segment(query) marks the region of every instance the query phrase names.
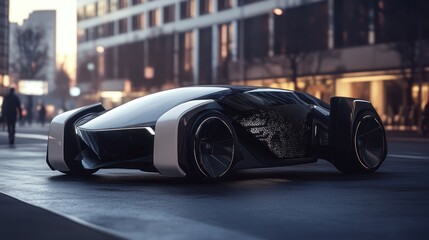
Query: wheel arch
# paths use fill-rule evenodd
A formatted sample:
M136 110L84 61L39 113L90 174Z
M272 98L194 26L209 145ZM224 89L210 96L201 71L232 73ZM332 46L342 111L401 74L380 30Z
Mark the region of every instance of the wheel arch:
M186 128L185 137L188 141L182 146L183 152L181 162L185 165L187 170L191 173L191 178L198 179L205 181L216 181L222 179L228 175L237 165L243 159L239 139L232 123L232 120L228 114L220 108L212 108L203 110L193 116L190 120ZM205 124L209 125L212 121L217 122L226 127L223 130L227 130L231 134L232 146L232 155L228 165L224 172L218 176L213 176L214 172L210 173L204 166L204 165L197 156L203 153L197 151L197 146L199 141L197 136ZM212 155L218 162L222 157L225 161L224 153L218 153L214 155L219 155L217 158ZM219 148L215 147L211 150L218 149L228 149L223 147ZM222 126L221 128L216 130L222 131ZM218 136L227 136L222 134ZM209 162L205 163L211 165Z
M154 154L153 159L154 166L161 175L172 177L186 177L187 173L188 167L183 159L183 148L187 141L186 136L186 128L191 121L191 119L202 111L209 109L222 109L213 99L205 99L203 100L194 100L186 102L176 106L163 114L156 122L155 127Z
M76 166L76 161L73 161L80 155L80 149L74 125L80 118L88 114L101 112L105 110L101 103L91 105L65 112L55 117L52 121L49 128L49 134L47 148L47 155L46 160L49 167L53 170L58 170L65 173L70 172L80 167L81 166Z

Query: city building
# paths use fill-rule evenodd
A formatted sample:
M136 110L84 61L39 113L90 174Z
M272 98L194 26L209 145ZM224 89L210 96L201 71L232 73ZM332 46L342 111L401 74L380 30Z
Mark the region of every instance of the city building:
M56 74L56 10L41 10L32 12L27 19L26 18L21 26L16 23L10 23L9 42L10 55L9 56L9 63L10 81L18 86L18 92L25 95L46 95L53 92L56 88L55 80ZM28 34L19 39L17 34ZM32 71L27 70L31 63ZM27 46L25 49L21 46ZM25 31L30 30L29 33ZM38 58L38 56L43 56Z
M9 86L9 75L8 71L9 67L8 65L9 47L9 9L9 0L0 1L0 106L2 101L2 97L7 89L5 88Z
M428 101L428 57L429 21L423 9L428 9L429 1L382 0L173 0L79 0L77 8L78 32L78 65L77 80L83 94L83 99L89 102L101 99L109 107L150 92L173 87L201 84L242 84L295 89L306 91L328 101L331 96L338 95L363 98L371 101L386 122L400 121L401 116L412 114L410 109L413 102L423 105Z

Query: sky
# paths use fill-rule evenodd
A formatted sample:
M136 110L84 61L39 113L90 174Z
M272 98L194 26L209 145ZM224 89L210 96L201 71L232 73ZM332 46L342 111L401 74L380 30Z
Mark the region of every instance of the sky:
M39 10L56 10L57 26L56 38L57 50L57 66L61 65L64 62L65 67L70 76L74 79L76 70L76 30L77 26L76 17L76 0L9 0L9 21L19 23L17 24L22 24L23 20L27 18L32 11Z

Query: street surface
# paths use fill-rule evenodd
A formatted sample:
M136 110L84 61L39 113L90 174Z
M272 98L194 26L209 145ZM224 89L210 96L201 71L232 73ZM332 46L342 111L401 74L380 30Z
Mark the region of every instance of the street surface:
M8 146L6 132L0 131L0 191L34 205L76 218L114 232L120 236L131 239L343 239L429 239L429 140L409 138L397 138L390 140L388 157L377 173L370 175L343 175L328 163L322 160L315 164L271 169L248 170L239 173L234 178L222 183L212 184L193 184L180 179L162 177L157 174L140 172L135 170L101 170L91 177L83 178L66 176L58 172L51 171L45 163L46 140L47 128L19 127L15 146Z

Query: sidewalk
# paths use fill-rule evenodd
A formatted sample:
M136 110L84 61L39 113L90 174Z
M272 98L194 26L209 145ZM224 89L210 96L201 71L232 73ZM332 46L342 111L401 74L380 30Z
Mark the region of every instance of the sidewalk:
M121 239L121 238L99 230L86 226L54 213L32 205L27 204L9 196L0 193L0 211L1 215L0 220L0 235L2 240L15 239L42 239L46 240L53 239L73 240L78 239L89 239L93 240L102 239Z
M42 239L46 240L55 239L92 239L96 240L101 239L121 239L119 237L103 231L84 223L79 223L80 220L73 220L45 209L34 206L26 203L0 192L0 239L4 240L15 239ZM31 126L17 126L16 146L10 146L19 150L19 144L32 143L45 143L47 142L36 138L47 137L48 125L43 126L34 124ZM0 130L0 145L9 146L7 138L7 132Z

